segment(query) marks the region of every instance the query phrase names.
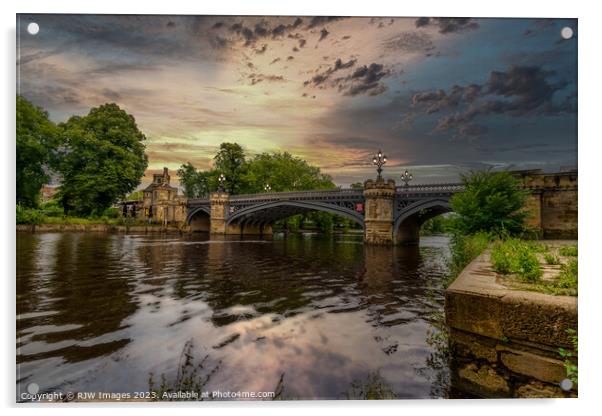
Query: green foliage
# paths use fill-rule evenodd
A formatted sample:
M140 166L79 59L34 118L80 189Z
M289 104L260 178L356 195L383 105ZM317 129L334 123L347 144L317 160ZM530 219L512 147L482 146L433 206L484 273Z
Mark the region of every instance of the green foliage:
M210 190L210 177L212 176L210 172L197 171L189 161L188 163L184 164L178 169L177 174L180 179L180 183L182 186L184 195L188 198L197 198L208 197Z
M40 207L40 213L45 217L60 218L64 216L64 211L62 207L57 200L53 199L44 203Z
M559 353L560 357L564 359L564 365L567 377L575 384L578 384L578 335L576 329L567 329L566 333L567 332L570 336L572 347L571 351L563 348L559 348Z
M420 231L421 235L429 235L450 233L454 231L455 218L452 216L446 216L440 215L429 219L422 224Z
M86 117L73 116L62 126L64 143L66 150L62 156L59 166L63 179L59 193L59 197L66 212L84 216L99 215L119 199L124 197L138 186L148 164L144 143L145 137L140 131L133 116L129 115L115 104L105 104L99 107L91 109Z
M559 265L560 263L560 259L555 255L551 253L545 253L544 255L544 259L548 265Z
M562 256L573 257L577 257L578 255L578 248L575 244L575 246L569 246L561 247L559 250L559 254Z
M232 194L247 193L243 191L245 186L243 179L247 168L244 150L238 143L221 143L218 152L214 158L214 167L216 171L225 175L226 180L224 186Z
M491 237L487 232L480 232L473 235L464 235L456 233L452 236L451 247L452 254L450 264L450 276L444 284L445 287L449 286L466 266L486 249L489 244Z
M36 225L44 222L44 216L39 210L34 208L30 208L17 204L16 207L16 224L32 224Z
M364 184L361 182L355 182L357 183L352 183L350 186L350 188L355 189L362 189L364 188Z
M517 180L508 172L475 171L461 177L466 191L454 195L450 201L451 207L459 215L456 225L458 232L466 234L473 234L477 232L484 231L502 236L509 235L517 235L525 232L524 220L528 213L524 209L529 191L519 189Z
M63 178L58 196L67 214L73 213L80 216L101 215L104 210L136 188L139 184L148 163L144 144L145 136L137 127L134 117L126 113L112 102L90 110L87 116L74 116L60 126L63 130L62 136L65 149L60 159L59 168Z
M308 164L307 162L286 152L264 153L257 155L247 164L247 168L244 175L244 187L245 193L257 193L264 192L264 185L269 184L273 192L281 192L301 190L332 189L336 187L330 176L322 173L319 168Z
M50 180L46 170L55 163L54 154L58 145L58 129L48 118L48 114L40 108L34 106L21 96L16 96L16 203L26 207L35 207L39 204L40 189Z
M135 201L142 200L143 198L143 190L139 190L133 192L128 195L127 195L125 199L128 201Z
M492 246L491 257L492 267L495 272L502 274L515 274L522 280L529 282L536 282L542 277L542 270L536 254L536 246L525 241L518 239L511 238L506 240L499 240Z
M576 259L572 259L567 263L562 265L561 270L558 276L556 285L561 288L576 289L578 285L578 262Z

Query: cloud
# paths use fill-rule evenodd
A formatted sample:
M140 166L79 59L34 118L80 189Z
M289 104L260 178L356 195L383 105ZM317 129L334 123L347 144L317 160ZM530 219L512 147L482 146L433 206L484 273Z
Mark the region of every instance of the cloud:
M420 28L434 26L438 28L438 32L442 34L457 33L478 29L480 24L473 18L461 17L447 18L449 17L420 17L415 22L415 27Z
M409 53L428 52L436 48L435 47L432 38L429 34L415 31L405 31L387 40L382 44L388 52L405 52Z
M307 26L308 30L325 24L344 19L346 19L346 17L323 16L316 16L312 18Z
M255 85L259 83L264 81L269 82L285 82L286 80L283 76L277 75L270 75L251 73L247 78L251 80L251 85Z
M486 134L487 128L474 124L473 120L479 116L504 114L514 117L520 116L541 115L552 116L576 112L576 91L569 92L561 101L555 100L556 93L568 87L568 82L563 79L556 79L556 72L543 69L539 66L511 66L505 71L492 71L487 81L483 85L473 84L466 86L455 85L447 92L443 90L428 91L415 93L411 99L412 105L421 109L428 115L442 111L459 110L454 113L445 115L438 120L435 131L455 131L459 137L474 137Z
M320 41L321 41L327 37L330 32L325 28L322 28L320 32L319 42Z
M339 57L331 68L330 67L325 71L316 75L310 80L304 82L305 86L309 85L318 86L322 84L329 79L332 74L337 71L345 69L350 68L355 65L357 59L351 59L347 62L343 62Z
M356 59L351 59L344 63L340 58L335 61L334 65L328 68L324 71L313 76L311 79L304 82L304 86L311 86L323 89L327 87L335 88L344 95L349 96L354 96L363 94L371 96L379 95L388 89L380 80L390 74L389 70L384 69L384 65L375 63L357 68L352 72L340 77L334 78L332 75L336 72L348 69L352 67L356 64Z

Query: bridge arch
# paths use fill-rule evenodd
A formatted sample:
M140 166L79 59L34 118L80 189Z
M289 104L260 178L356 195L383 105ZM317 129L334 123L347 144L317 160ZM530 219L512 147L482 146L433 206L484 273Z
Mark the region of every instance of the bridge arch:
M227 226L234 223L247 223L257 225L267 225L279 220L295 215L310 211L317 211L326 212L347 218L364 227L364 217L361 213L347 207L334 204L315 201L283 200L278 201L272 201L251 206L247 208L241 209L231 214L226 221Z
M211 216L211 210L209 206L200 206L190 210L187 216L186 221L186 225L190 226L190 230L193 231L210 232Z
M438 197L430 199L424 200L410 205L400 212L394 220L393 232L394 241L403 242L411 242L418 241L420 227L427 220L442 214L452 211L448 198L444 197Z

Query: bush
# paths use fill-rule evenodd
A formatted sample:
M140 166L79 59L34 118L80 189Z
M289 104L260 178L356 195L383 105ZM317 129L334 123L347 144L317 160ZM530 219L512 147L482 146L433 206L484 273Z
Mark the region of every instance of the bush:
M105 209L102 215L103 218L117 218L121 216L121 213L119 209L117 208L112 207L110 208Z
M526 230L524 220L528 213L524 209L528 193L529 192L518 188L519 183L510 173L506 172L477 171L461 177L465 187L465 191L455 194L450 201L451 207L459 216L456 222L456 226L459 232L466 234L473 234L477 232L484 231L502 236L523 234Z
M566 246L559 249L559 254L562 256L573 257L577 257L578 255L578 247L576 246Z
M539 280L543 273L539 261L537 257L533 252L528 250L523 249L518 252L518 268L517 272L516 272L521 279L530 282L535 282Z
M550 265L556 265L560 264L560 260L557 256L550 253L545 253L544 256L544 258L547 264Z
M59 218L64 216L64 210L62 206L55 200L51 200L41 205L41 209L42 213L45 217Z
M44 222L44 217L42 213L38 210L33 208L26 208L21 205L16 205L16 224L40 224Z
M504 241L500 240L494 244L491 254L492 269L501 274L516 274L523 280L530 282L537 282L543 273L533 245L518 239L509 239Z
M578 284L578 264L576 259L571 259L568 263L561 266L561 272L559 273L556 285L557 287L566 288L577 288Z

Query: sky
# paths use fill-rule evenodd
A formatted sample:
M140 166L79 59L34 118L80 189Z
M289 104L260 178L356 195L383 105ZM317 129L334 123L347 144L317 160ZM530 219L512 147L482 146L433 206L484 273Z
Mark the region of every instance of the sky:
M46 110L54 122L63 122L73 115L86 115L91 108L113 101L133 116L146 138L149 166L143 184L165 166L172 170L189 161L198 169L209 169L220 142L239 142L250 157L261 152L287 151L319 167L342 186L376 176L371 157L380 149L389 157L383 175L400 182L399 174L407 169L414 174L414 184L456 181L460 172L484 168L557 170L577 166L577 19L512 19L484 18L274 16L42 15L17 15L17 93ZM26 29L30 22L39 24L39 32L33 36ZM566 40L560 33L568 26L574 35Z

